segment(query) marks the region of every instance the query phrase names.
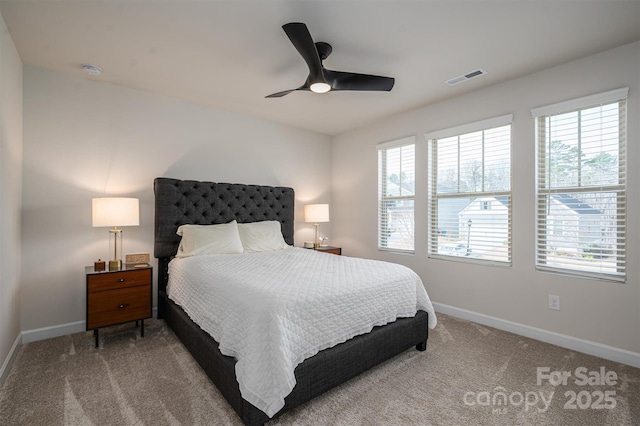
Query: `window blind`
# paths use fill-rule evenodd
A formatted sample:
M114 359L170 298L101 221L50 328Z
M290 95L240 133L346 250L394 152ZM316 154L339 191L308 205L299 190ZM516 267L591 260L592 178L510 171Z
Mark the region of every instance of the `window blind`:
M511 125L504 122L512 120L510 115L425 135L429 143L429 233L428 252L430 257L444 257L502 265L509 265L511 261ZM451 135L456 130L472 130L468 133Z
M536 199L536 268L540 270L599 279L626 281L626 102L627 90L622 89L531 111L536 120L537 158ZM597 104L583 105L591 100ZM570 110L564 110L568 106L575 108ZM545 115L534 115L541 112Z
M415 138L411 137L378 145L378 249L407 252L414 253L414 231L415 179Z

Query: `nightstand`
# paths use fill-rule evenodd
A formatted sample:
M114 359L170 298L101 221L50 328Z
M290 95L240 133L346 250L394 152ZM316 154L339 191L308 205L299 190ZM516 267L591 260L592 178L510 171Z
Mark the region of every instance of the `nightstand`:
M86 331L93 330L95 338L95 347L99 347L99 328L134 321L138 324L141 320L141 337L144 337L144 319L152 318L152 267L148 265L137 267L125 265L122 269L111 271L96 271L92 265L85 268L86 278Z
M340 247L328 246L320 246L314 249L317 251L319 251L332 254L341 255L341 249Z

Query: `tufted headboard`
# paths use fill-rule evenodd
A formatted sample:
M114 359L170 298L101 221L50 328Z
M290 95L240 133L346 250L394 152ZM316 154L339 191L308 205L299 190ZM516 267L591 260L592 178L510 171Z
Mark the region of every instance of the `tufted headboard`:
M241 223L269 220L276 220L280 222L284 239L288 244L293 245L295 196L293 188L193 181L159 177L154 180L155 206L155 231L154 256L159 259L159 290L164 290L166 270L168 262L176 253L181 238L175 233L180 225L187 224L209 225L227 223L235 219Z
M175 232L180 225L187 224L209 225L227 223L235 219L240 223L270 220L276 220L281 223L283 236L288 244L293 245L294 223L294 192L293 188L206 182L165 178L156 178L154 182L155 202L155 235L154 254L156 258L171 257L176 254L180 238Z

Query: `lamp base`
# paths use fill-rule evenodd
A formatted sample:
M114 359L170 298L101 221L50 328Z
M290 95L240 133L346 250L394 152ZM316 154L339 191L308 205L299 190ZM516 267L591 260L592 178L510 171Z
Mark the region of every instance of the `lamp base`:
M314 237L314 249L317 249L319 246L318 233L319 223L314 223L315 232Z
M121 269L122 265L122 261L120 260L110 260L109 263L109 270L114 271L112 270L117 270Z

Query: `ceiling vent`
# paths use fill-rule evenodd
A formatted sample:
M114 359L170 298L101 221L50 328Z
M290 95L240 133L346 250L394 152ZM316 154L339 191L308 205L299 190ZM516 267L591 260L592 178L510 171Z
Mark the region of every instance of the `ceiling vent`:
M451 85L455 85L468 80L475 77L486 74L487 72L483 69L478 69L465 74L464 74L445 81L447 84Z

